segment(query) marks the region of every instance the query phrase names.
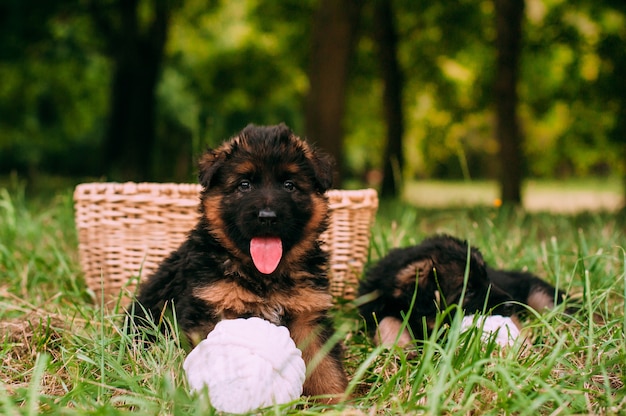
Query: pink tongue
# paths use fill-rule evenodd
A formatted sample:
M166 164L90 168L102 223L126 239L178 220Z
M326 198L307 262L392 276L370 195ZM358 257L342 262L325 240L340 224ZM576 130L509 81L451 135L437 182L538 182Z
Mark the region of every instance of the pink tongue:
M282 242L280 238L274 237L255 237L250 242L250 251L254 264L259 271L264 274L270 274L275 270L279 263L282 256Z

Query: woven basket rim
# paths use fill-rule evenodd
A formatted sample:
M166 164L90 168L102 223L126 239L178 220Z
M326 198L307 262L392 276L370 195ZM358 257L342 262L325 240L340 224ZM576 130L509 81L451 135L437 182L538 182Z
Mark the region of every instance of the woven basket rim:
M189 188L191 191L195 188L202 189L202 185L190 182L140 182L128 181L124 182L106 181L101 182L88 182L80 183L75 186L74 194L81 194L86 193L85 191L94 189L99 190L128 190L129 193L133 193L138 190L155 189L182 189ZM361 194L369 196L377 196L378 192L373 188L347 189L332 188L326 191L327 194L340 194L357 195Z

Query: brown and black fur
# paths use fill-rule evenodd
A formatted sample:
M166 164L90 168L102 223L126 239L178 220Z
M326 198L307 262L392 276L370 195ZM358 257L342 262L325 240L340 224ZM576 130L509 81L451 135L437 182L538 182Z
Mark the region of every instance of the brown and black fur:
M540 311L554 306L555 299L560 299L564 294L531 273L498 270L488 267L479 250L456 238L445 235L436 235L414 246L392 250L367 272L359 287L359 295L369 300L358 308L366 322L368 330L374 335L375 341L384 345L392 345L398 338L398 345L405 346L413 341L407 330L399 334L405 316L409 312L414 295L415 299L408 324L415 340L425 339L433 327L438 313L449 305L460 305L467 269L468 275L462 308L467 313L483 312L514 317L520 309L519 303L526 304Z
M156 273L141 285L133 310L133 321L140 326L145 319L159 320L165 309L174 308L178 325L193 344L198 344L222 318L261 317L277 325L286 326L295 342L302 350L307 365L331 336L333 329L328 313L332 303L327 276L328 255L320 248L319 236L327 227L328 209L325 191L331 186L333 173L331 160L291 132L289 128L282 124L268 127L250 125L220 147L206 152L199 162L199 180L202 187L199 222L182 245L162 263ZM304 395L333 395L335 402L345 390L347 381L343 367L341 346L335 346L310 373L304 384ZM268 275L258 272L250 258L250 240L259 236L281 237L283 245L283 255L276 270Z

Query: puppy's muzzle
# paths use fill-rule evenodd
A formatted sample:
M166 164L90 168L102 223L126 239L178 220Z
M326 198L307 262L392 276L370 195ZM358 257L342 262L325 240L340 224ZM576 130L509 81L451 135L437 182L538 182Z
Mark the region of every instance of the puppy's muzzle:
M269 208L264 208L259 211L258 216L260 223L264 225L268 225L275 224L277 220L277 216L275 211Z

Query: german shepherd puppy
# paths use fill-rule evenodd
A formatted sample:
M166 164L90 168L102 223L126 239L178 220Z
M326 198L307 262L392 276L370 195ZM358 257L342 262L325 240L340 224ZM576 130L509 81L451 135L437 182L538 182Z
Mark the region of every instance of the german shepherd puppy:
M142 327L147 319L158 323L165 312L173 310L179 326L193 345L203 340L221 319L259 317L288 328L295 343L302 351L307 366L333 334L333 328L328 312L332 305L327 275L328 255L320 248L319 235L326 229L328 221L328 203L324 193L331 187L333 172L331 159L295 135L283 124L274 126L249 126L219 147L204 154L199 163L199 181L202 186L199 221L184 243L163 262L155 273L142 283L131 311L134 323ZM348 384L342 363L342 347L336 344L310 373L304 383L303 395L331 395L337 402Z
M456 238L446 235L438 235L426 239L418 245L392 250L367 272L359 287L358 293L367 302L358 307L366 322L367 327L377 343L391 346L398 338L398 345L405 346L411 343L413 339L406 329L400 333L404 316L412 310L407 322L415 339L425 339L433 328L437 314L448 306L464 302L460 306L467 313L484 311L491 314L515 317L520 308L515 302L526 304L539 311L553 307L555 300L560 300L564 294L539 278L529 273L493 269L487 266L479 250ZM465 273L467 269L469 274L465 285ZM462 299L464 284L465 292Z

